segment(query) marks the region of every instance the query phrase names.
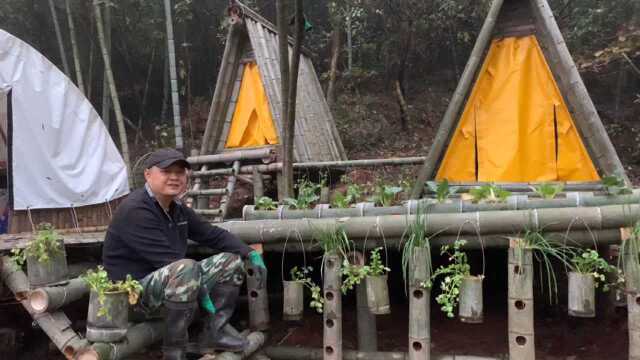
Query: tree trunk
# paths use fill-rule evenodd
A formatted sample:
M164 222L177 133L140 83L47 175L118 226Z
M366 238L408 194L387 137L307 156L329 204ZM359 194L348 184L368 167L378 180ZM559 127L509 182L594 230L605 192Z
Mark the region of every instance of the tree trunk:
M71 42L75 68L76 76L76 81L79 88L82 93L85 94L81 65L80 56L77 44L75 28L73 17L70 4L70 0L65 0L65 5L67 14L68 22L70 37Z
M349 13L346 17L346 21L347 43L348 65L347 72L349 74L351 74L353 66L353 43L352 24L351 7L348 8Z
M170 94L169 85L170 80L169 77L169 67L168 52L164 56L163 79L163 92L162 107L160 117L161 121L165 122L167 116L168 104Z
M142 133L142 124L144 115L144 111L146 107L147 98L148 96L149 86L151 79L155 57L156 50L157 49L153 48L150 62L149 63L145 86L140 106L139 116L137 126L137 132L135 140L135 144L138 144L139 139L143 138Z
M54 25L57 40L64 71L67 76L70 76L69 66L64 48L64 45L60 28L55 7L53 0L49 0L49 5Z
M111 98L114 108L121 146L122 155L127 168L128 173L131 174L131 167L129 149L127 139L126 130L124 122L124 117L121 110L119 99L109 57L105 35L104 25L99 1L94 0L94 5L95 17L99 41L108 81ZM129 176L130 186L133 177Z
M287 5L286 0L277 0L277 20L279 47L281 84L281 122L283 125L282 137L284 152L284 157L283 161L291 161L287 158L288 147L293 147L293 143L289 143L289 139L287 131L289 122L288 118L289 114L288 107L290 74L289 63L288 38ZM281 176L281 185L278 193L280 201L288 197L292 197L294 190L287 185L289 177L293 178L293 172L289 173L284 166Z
M326 94L327 102L330 108L332 107L335 101L335 89L337 76L338 66L339 57L341 49L341 25L337 25L333 30L332 35L332 51L330 68L329 77L329 81Z
M408 130L408 116L409 118L408 110L408 106L405 99L401 85L399 80L395 82L395 88L398 101L400 108L400 119L402 131L407 132Z
M106 66L103 75L102 103L102 117L108 132L110 127L111 101L109 95L109 90L108 86ZM108 0L105 4L105 21L104 25L105 29L105 37L107 45L107 54L110 59L111 53L111 11L111 4Z
M178 91L178 84L176 66L176 58L172 15L171 8L171 0L164 0L164 4L166 21L166 27L169 61L172 94L173 116L174 122L175 144L177 149L181 151L184 147L182 133L179 98Z

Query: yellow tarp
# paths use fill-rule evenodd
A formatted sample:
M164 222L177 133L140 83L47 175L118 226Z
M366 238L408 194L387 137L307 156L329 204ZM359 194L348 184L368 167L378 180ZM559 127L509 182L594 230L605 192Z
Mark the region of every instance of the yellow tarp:
M446 179L453 181L524 182L547 181L591 181L600 180L597 172L582 142L569 112L537 41L534 35L521 38L512 37L494 40L439 169L436 179Z
M244 71L238 98L225 146L226 148L253 147L267 145L278 144L278 137L269 106L258 68L255 63L249 63L244 66Z

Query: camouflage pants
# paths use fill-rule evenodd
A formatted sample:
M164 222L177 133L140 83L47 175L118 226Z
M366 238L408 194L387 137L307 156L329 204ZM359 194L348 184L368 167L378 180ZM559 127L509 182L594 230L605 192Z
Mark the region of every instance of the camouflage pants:
M240 256L228 253L221 253L198 262L190 259L183 259L170 264L149 274L140 281L143 289L139 302L135 310L149 316L156 314L161 309L164 302L185 303L196 300L201 286L205 286L210 290L218 284L233 284L237 286L242 285L245 275L244 265Z

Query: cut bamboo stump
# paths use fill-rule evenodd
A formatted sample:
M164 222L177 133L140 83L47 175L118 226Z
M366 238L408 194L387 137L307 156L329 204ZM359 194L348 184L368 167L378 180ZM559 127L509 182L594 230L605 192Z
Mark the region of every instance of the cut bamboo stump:
M483 282L484 276L480 275L481 276L468 276L463 278L460 290L459 313L459 318L462 322L474 324L483 323Z
M74 359L77 360L116 360L123 359L161 340L163 331L163 320L140 323L133 326L128 329L125 341L114 343L95 343L83 350L78 352Z
M409 289L410 293L409 310L409 329L408 333L409 337L408 356L409 360L427 360L431 358L430 353L431 342L430 337L430 290L421 285L431 277L430 270L427 265L430 255L429 249L423 248L414 248L414 252L410 259L409 270Z
M84 280L79 278L75 278L63 285L46 287L34 290L29 293L28 297L31 308L37 313L49 312L54 311L72 302L80 299L90 292Z
M88 346L88 342L80 337L71 327L71 323L67 317L63 312L59 312L36 314L31 308L27 299L28 287L29 289L27 277L8 256L3 256L0 260L1 266L1 278L14 294L41 329L46 333L49 338L64 355L68 359L73 358L77 351Z
M640 360L640 267L638 261L639 240L632 235L632 229L628 228L621 228L622 245L623 267L627 297L629 344L629 360Z
M568 277L568 314L573 317L592 318L596 316L595 303L595 282L592 274L569 272Z
M259 285L255 276L256 272L255 267L248 261L246 262L247 276L247 290L249 302L249 318L250 328L259 331L264 331L270 328L270 318L268 294L266 280L265 278L262 288L258 288Z
M68 279L68 270L66 252L63 239L59 239L58 242L61 252L51 255L48 261L44 262L39 261L35 256L26 256L27 268L27 274L30 288L33 289L54 284L60 283Z
M534 324L533 276L532 250L524 247L522 240L512 238L509 250L508 261L508 320L509 352L511 359L526 360L535 360Z
M343 359L342 338L342 310L341 287L342 280L341 275L341 257L335 253L327 253L325 255L323 272L324 276L323 282L324 298L325 301L323 315L324 324L323 337L324 354L322 359L329 360L339 360Z

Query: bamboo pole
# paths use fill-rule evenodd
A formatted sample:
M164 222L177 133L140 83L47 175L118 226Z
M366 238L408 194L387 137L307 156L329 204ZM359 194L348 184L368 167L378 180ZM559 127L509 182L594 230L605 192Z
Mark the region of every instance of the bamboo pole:
M82 298L90 292L84 280L79 278L75 278L63 285L45 287L34 290L29 293L28 298L29 303L34 312L39 314L41 313L54 311L72 302Z
M157 319L156 321L146 322L134 325L127 330L126 341L115 343L95 343L89 347L79 352L74 359L77 360L114 360L123 359L157 342L162 339L163 327L163 321Z
M63 66L64 73L68 76L70 76L69 66L66 54L64 47L64 44L60 27L54 3L54 0L50 0L48 1L51 13L55 31L59 49L61 59Z
M613 205L625 205L636 204L640 202L640 194L635 195L611 196L571 196L567 198L549 199L531 199L521 196L513 196L501 203L473 203L472 201L457 199L440 204L430 200L410 201L401 206L381 207L368 207L361 211L357 208L340 208L316 209L294 210L286 208L282 211L270 210L255 210L255 206L249 204L243 208L243 220L295 219L316 218L335 218L373 216L416 214L419 206L425 212L429 214L461 213L495 211L545 209L583 207L593 207Z
M430 290L421 285L428 280L431 275L428 263L430 256L430 252L428 248L412 248L412 252L409 262L409 289L410 293L409 310L409 328L408 333L409 339L408 350L409 360L429 360L431 357L430 304L431 294Z
M70 0L65 0L65 5L67 14L68 24L73 55L75 69L76 75L76 82L81 92L85 94L83 78L81 67L80 56L77 44L75 26L70 4Z
M314 348L283 346L269 346L264 349L265 354L274 360L319 360L323 359L323 349ZM359 360L363 359L372 360L409 360L408 354L404 352L368 352L345 350L343 356L343 360ZM483 356L471 356L448 354L439 354L432 356L432 360L507 360L506 356L485 357Z
M245 267L247 270L247 279L246 283L249 302L249 318L250 328L255 330L262 331L268 330L270 327L270 321L269 300L266 281L264 278L264 283L260 289L257 280L255 276L256 270L254 265L247 261Z
M119 100L113 73L105 39L104 23L103 22L100 6L101 2L100 0L94 0L94 8L99 41L108 82L110 91L111 99L115 111L123 159L127 167L127 172L131 175L131 166L129 149L127 139L126 130L124 122L124 118ZM132 186L133 177L129 175L129 185Z
M254 204L258 204L260 199L264 196L264 186L263 177L261 173L256 170L258 169L254 169L252 176L253 185L254 203Z
M186 159L192 165L197 165L215 163L226 163L244 160L265 160L274 157L276 151L271 147L265 147L265 148L245 150L238 150L226 152L220 154L206 155L192 156Z
M528 360L535 360L534 319L533 280L534 275L532 250L525 248L521 239L513 239L510 244L508 259L508 321L509 353L511 359Z
M227 189L225 188L222 188L218 189L214 189L194 190L189 191L185 194L188 196L206 196L219 195L223 195L227 194Z
M632 228L622 228L620 231L623 242L622 246L623 252L623 268L625 280L625 287L627 300L628 322L628 333L629 345L628 350L629 356L629 360L640 360L640 264L638 261L638 239L634 238Z
M102 93L102 109L101 107L103 121L108 131L109 131L110 124L111 104L109 92L108 77L106 66L103 72ZM107 46L107 53L110 58L112 45L111 36L112 28L111 24L112 3L108 0L104 0L105 10L104 19L105 35L105 39Z
M323 269L323 277L324 304L323 319L324 323L323 330L323 345L324 351L323 360L329 360L335 359L339 360L343 359L342 307L341 286L342 281L341 272L341 259L339 255L335 253L325 253Z
M424 185L427 180L432 178L440 158L443 153L451 135L452 131L454 131L459 114L472 85L481 63L481 61L490 43L492 34L502 7L504 0L494 0L492 4L466 66L436 135L412 191L411 198L418 199L421 195L424 189Z
M293 147L293 142L294 134L288 137L289 113L288 108L290 104L288 100L290 91L289 45L288 40L287 10L288 6L286 0L276 0L277 18L278 49L280 78L280 90L281 108L280 117L281 131L280 136L283 142L284 153L288 153L286 149ZM286 178L288 176L293 177L293 173L289 174L285 172L283 167L283 172L280 173L278 193L280 201L288 197L292 197L293 188L288 188Z
M455 214L428 214L425 221L428 234L451 235L462 235L519 233L529 230L538 230L548 232L562 232L568 229L589 231L605 229L615 229L634 223L640 216L640 205L633 204L583 208L562 208L504 211L490 211ZM247 222L239 221L232 221L219 224L220 227L231 232L243 241L267 243L282 242L293 233L303 238L311 238L319 231L342 228L350 238L373 238L380 237L397 238L402 237L406 229L415 219L415 215L387 215L374 217L321 219L277 220L264 220Z
M226 217L229 200L233 193L238 179L237 175L239 171L240 161L236 160L233 165L233 174L228 177L226 190L221 200L220 207L221 212L220 217L221 221Z
M176 54L174 40L173 19L171 9L171 0L164 0L165 17L168 48L170 79L172 93L171 95L173 107L174 128L176 147L177 149L182 150L184 147L182 132L180 113L180 108L178 92L178 84L176 66Z

